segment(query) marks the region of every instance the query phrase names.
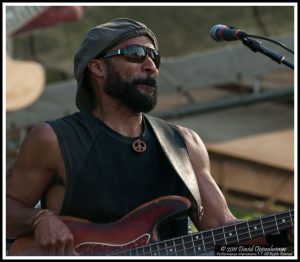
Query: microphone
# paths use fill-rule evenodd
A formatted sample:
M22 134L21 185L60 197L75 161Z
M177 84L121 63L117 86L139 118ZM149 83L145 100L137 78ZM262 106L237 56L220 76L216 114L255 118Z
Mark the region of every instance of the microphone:
M246 32L242 31L239 29L229 26L229 27L224 25L218 24L212 27L210 31L210 36L216 41L229 41L240 40L248 36L248 35Z

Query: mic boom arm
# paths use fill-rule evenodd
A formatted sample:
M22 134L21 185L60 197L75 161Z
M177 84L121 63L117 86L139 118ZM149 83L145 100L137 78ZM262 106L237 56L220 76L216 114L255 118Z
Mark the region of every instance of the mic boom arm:
M248 47L254 52L259 52L267 56L273 60L280 64L282 63L291 68L294 69L294 65L291 63L285 60L285 57L264 47L262 46L260 42L254 40L247 37L246 37L242 39L243 44Z

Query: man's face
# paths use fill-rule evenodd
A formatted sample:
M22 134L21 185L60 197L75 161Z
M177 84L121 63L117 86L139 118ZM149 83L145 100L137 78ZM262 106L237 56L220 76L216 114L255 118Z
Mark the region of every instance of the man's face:
M130 61L123 56L117 56L103 59L107 67L107 71L104 89L105 93L116 98L129 108L137 112L143 112L145 113L151 111L155 106L157 102L157 89L156 80L159 74L159 72L153 60L147 55L145 59L141 62ZM115 50L131 45L136 45L145 46L150 48L154 48L152 41L147 36L140 36L125 41L112 49Z
M142 112L146 113L151 111L155 106L157 102L157 87L156 80L150 76L135 78L129 81L124 80L114 65L108 60L104 60L107 67L107 78L104 87L104 92L107 94L116 98L129 108L136 112ZM151 92L147 92L143 93L138 88L140 85L145 86L149 89L152 89Z

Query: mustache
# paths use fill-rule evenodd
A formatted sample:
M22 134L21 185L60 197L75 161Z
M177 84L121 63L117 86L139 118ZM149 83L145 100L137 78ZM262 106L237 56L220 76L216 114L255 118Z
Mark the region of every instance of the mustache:
M151 77L147 77L143 79L141 78L134 79L132 82L133 85L144 84L142 85L147 85L157 88L157 83L155 79Z

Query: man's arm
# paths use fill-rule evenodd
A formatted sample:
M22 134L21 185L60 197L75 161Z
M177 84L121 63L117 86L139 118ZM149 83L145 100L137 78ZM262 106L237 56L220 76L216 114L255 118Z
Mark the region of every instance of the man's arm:
M204 212L200 225L197 225L197 221L194 221L196 227L200 230L204 230L220 226L231 223L237 220L230 211L228 207L225 199L221 191L215 181L211 175L210 170L210 165L208 153L205 146L199 136L193 131L189 129L184 127L178 126L185 140L190 160L195 173L197 179L202 201Z
M204 144L198 135L193 131L184 127L178 126L179 129L184 137L191 163L196 175L204 209L204 213L200 226L194 218L193 222L199 231L218 227L233 224L240 221L230 211L227 204L226 199L211 175L210 170L210 165L208 153ZM272 244L272 242L267 242L265 235L254 239L244 241L243 244L258 244L256 245ZM287 232L285 243L288 239L293 244L293 228Z
M42 247L49 248L54 252L50 254L64 254L69 247L73 240L73 236L60 218L47 212L42 213L39 217L39 222L33 231L34 221L37 215L42 210L34 208L42 196L53 182L57 171L60 155L60 151L57 139L55 133L47 123L34 128L26 137L22 145L16 161L8 171L6 182L6 226L8 238L18 237L27 233L34 231L35 237Z

